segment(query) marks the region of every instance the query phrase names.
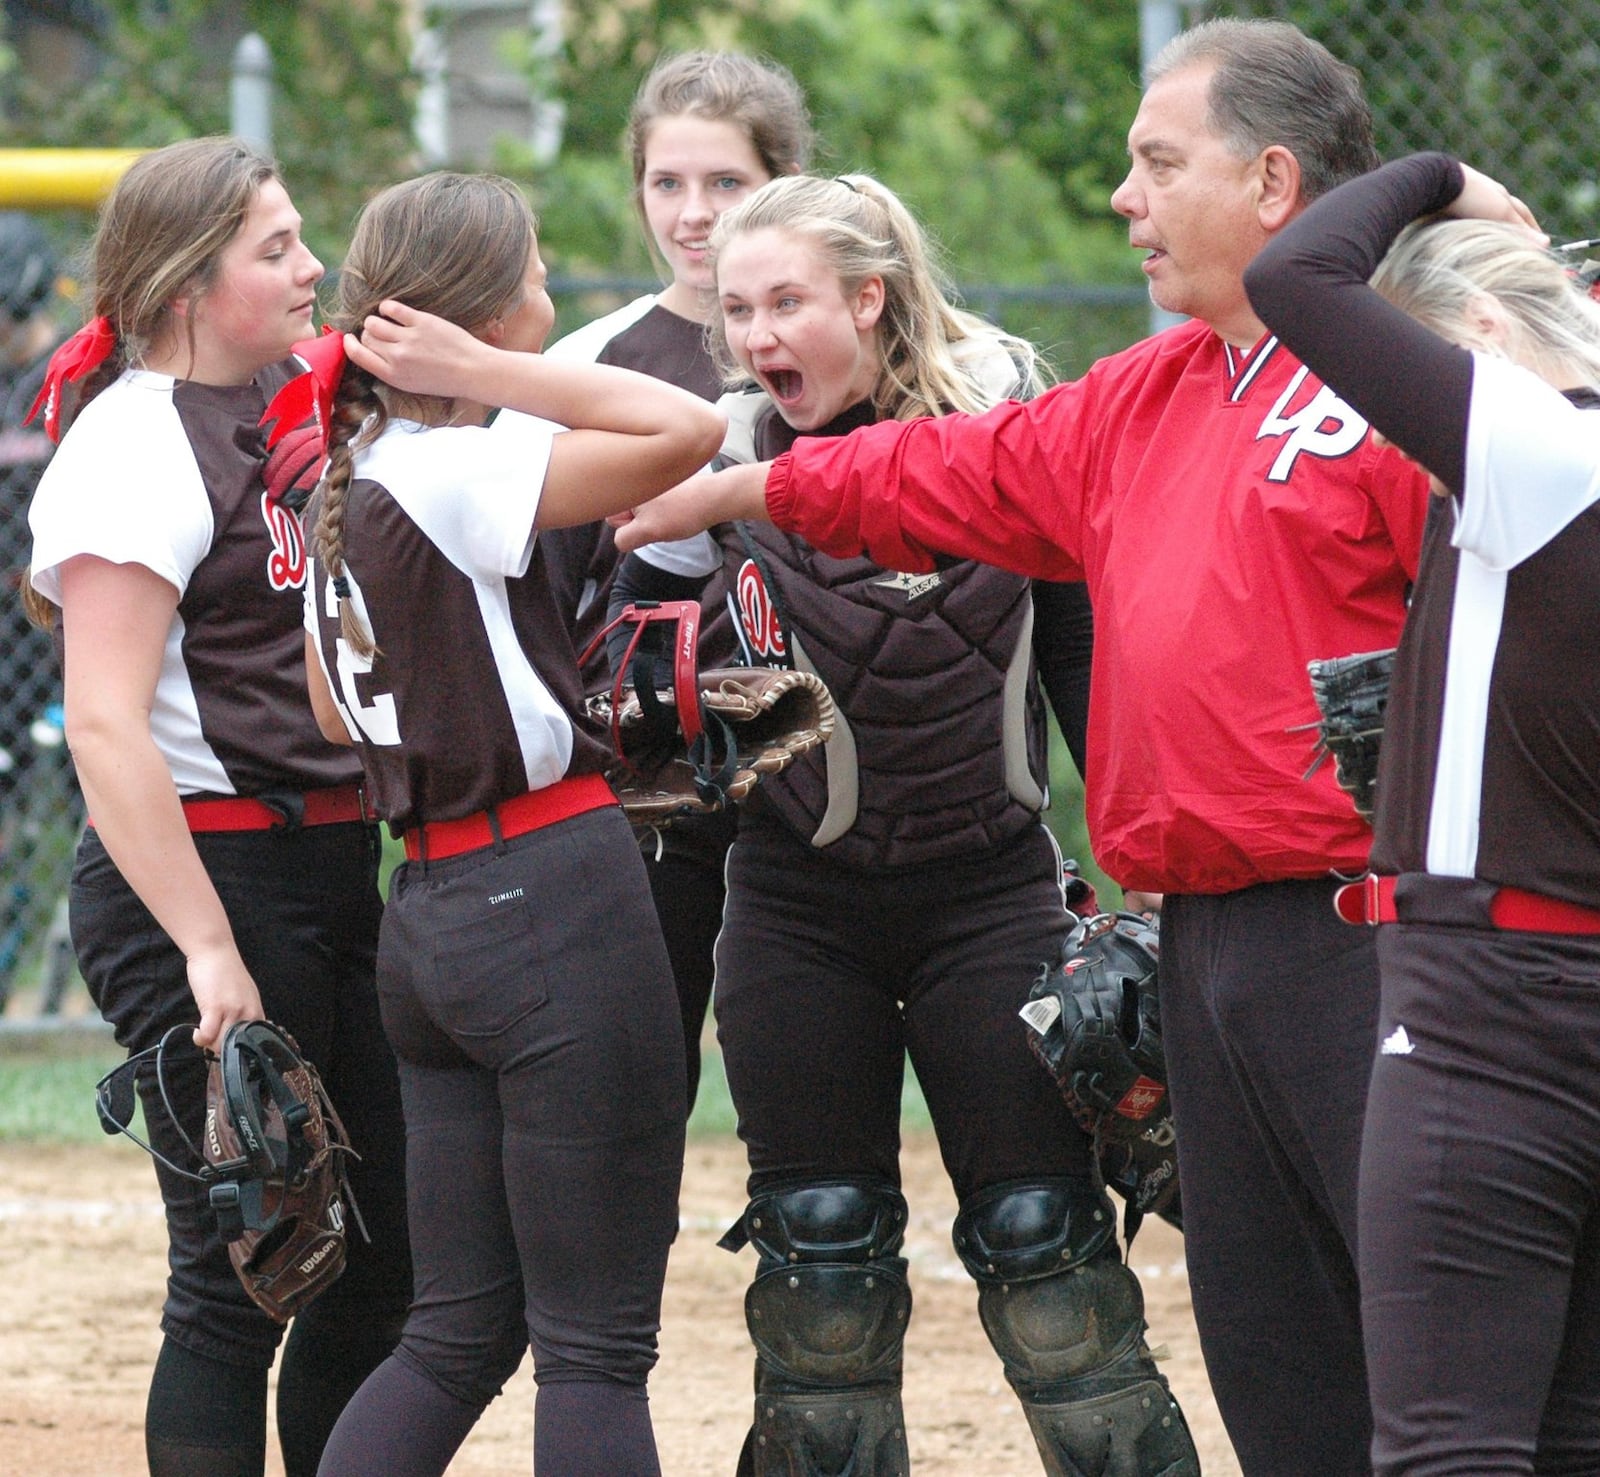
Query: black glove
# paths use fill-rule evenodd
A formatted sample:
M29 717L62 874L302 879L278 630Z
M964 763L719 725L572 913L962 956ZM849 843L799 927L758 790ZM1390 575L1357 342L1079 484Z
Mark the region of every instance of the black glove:
M1102 1178L1127 1199L1130 1231L1144 1213L1157 1213L1181 1228L1174 1128L1166 1086L1167 1074L1161 1039L1157 982L1159 939L1157 924L1139 914L1125 912L1087 916L1064 938L1060 963L1044 965L1020 1014L1027 1025L1029 1046L1050 1073L1082 1128L1091 1138Z
M1317 754L1305 777L1309 778L1330 754L1334 759L1337 784L1351 796L1358 814L1370 822L1373 816L1380 747L1395 651L1387 650L1307 663L1312 690L1321 718L1314 726L1320 735Z

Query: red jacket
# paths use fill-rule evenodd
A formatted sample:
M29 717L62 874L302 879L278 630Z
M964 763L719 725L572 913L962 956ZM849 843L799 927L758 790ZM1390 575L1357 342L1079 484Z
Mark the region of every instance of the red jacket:
M936 551L984 560L1041 578L1086 578L1096 618L1086 777L1089 834L1100 865L1125 888L1215 894L1260 882L1363 869L1372 835L1325 765L1308 781L1316 713L1306 672L1307 661L1396 645L1429 498L1424 474L1397 453L1373 444L1366 423L1269 336L1246 356L1192 321L1099 362L1082 378L1027 403L1007 402L983 415L880 423L844 438L804 441L773 465L766 496L773 520L840 558L863 551L888 568L926 571Z

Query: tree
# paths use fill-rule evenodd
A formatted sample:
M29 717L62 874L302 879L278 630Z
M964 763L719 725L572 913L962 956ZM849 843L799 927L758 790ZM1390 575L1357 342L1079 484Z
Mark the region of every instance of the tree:
M253 29L266 39L274 59L277 96L274 112L275 150L306 222L306 239L330 263L340 259L354 215L367 194L415 168L410 122L416 89L409 65L411 30L404 0L247 0L239 5L212 0L100 0L103 63L94 77L76 91L64 93L54 79L11 73L5 78L6 105L0 136L5 146L157 147L180 139L228 130L231 50L241 35Z
M964 278L1015 283L1137 281L1122 229L1110 216L1107 197L1125 167L1124 136L1137 100L1137 19L1135 6L1097 7L1075 0L746 0L714 7L674 0L647 5L618 0L569 6L564 49L543 79L568 106L562 158L537 178L542 214L566 260L649 270L638 227L626 203L632 187L619 142L634 88L662 53L696 47L734 48L772 57L791 68L808 95L823 147L819 170L864 170L885 179L928 222Z

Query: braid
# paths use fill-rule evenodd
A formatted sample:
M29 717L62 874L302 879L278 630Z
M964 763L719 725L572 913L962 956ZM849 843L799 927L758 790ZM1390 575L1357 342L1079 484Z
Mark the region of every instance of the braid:
M372 375L347 362L332 404L328 468L320 488L321 503L313 534L313 549L329 571L339 603L342 637L356 654L368 660L379 652L357 613L346 584L344 549L347 500L353 476L355 441L376 439L388 418Z

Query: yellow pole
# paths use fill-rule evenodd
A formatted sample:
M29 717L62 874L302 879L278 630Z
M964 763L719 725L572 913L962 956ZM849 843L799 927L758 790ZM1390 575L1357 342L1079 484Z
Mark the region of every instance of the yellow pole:
M21 209L75 207L92 209L98 206L130 164L145 151L140 149L89 149L39 148L35 149L0 149L0 208Z

